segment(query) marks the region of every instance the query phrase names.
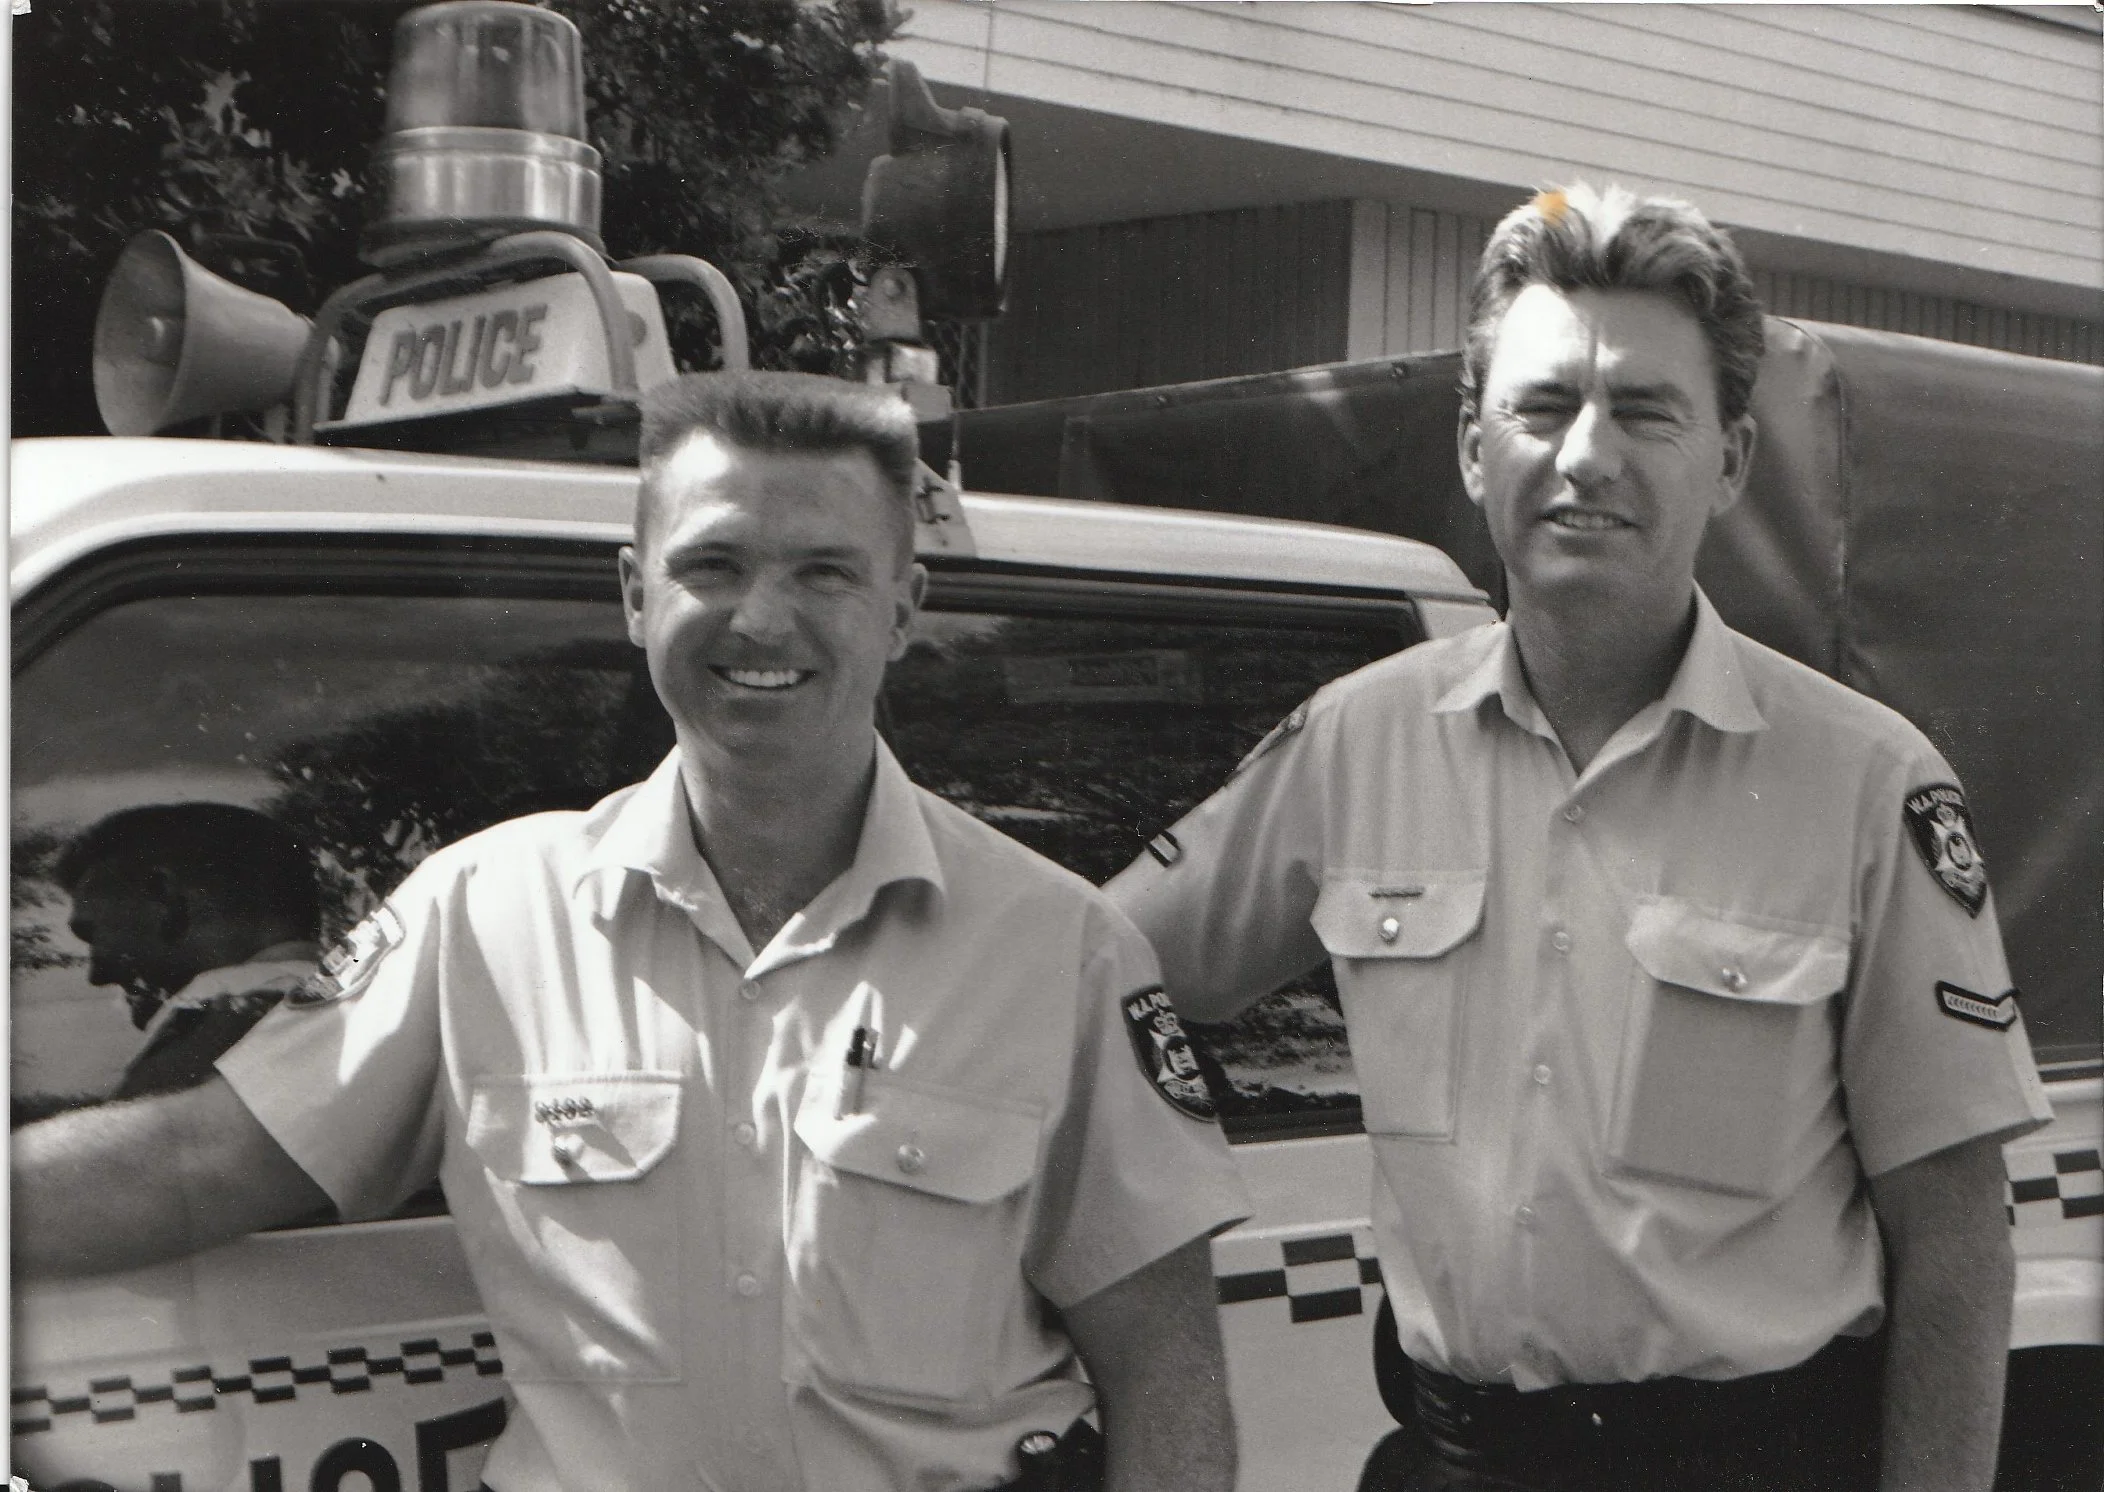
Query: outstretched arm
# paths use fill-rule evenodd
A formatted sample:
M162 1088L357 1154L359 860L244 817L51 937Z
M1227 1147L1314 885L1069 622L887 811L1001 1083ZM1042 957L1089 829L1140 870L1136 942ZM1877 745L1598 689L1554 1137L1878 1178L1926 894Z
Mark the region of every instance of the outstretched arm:
M1236 1475L1236 1443L1216 1301L1209 1240L1201 1236L1064 1311L1067 1328L1096 1387L1108 1452L1107 1492L1229 1492Z
M14 1263L24 1277L82 1275L132 1268L200 1251L316 1210L330 1200L273 1139L224 1079L216 1075L194 1089L71 1112L18 1130L12 1137Z
M2000 1141L1992 1136L1956 1145L1871 1179L1871 1197L1888 1256L1889 1339L1883 1419L1882 1487L1887 1492L1982 1492L1992 1484L1999 1437L2015 1271L2002 1194L2004 1172Z

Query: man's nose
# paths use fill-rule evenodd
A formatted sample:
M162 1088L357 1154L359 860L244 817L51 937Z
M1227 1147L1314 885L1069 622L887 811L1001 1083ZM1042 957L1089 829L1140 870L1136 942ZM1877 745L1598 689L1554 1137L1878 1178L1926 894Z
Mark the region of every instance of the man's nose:
M1557 470L1572 486L1582 491L1610 482L1620 475L1623 459L1622 434L1604 401L1588 400L1583 404L1564 435L1557 456Z
M732 629L740 635L759 641L771 641L788 635L794 630L795 602L787 580L762 575L754 577L739 597L731 619Z

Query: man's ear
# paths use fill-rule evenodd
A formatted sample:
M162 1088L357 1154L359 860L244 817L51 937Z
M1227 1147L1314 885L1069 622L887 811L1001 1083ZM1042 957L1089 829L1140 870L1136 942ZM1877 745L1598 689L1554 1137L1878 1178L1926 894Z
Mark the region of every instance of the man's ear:
M912 626L924 600L928 582L928 573L924 565L916 562L911 565L896 594L892 641L886 661L896 661L904 655L910 641Z
M1744 414L1723 428L1723 448L1717 501L1712 510L1712 516L1723 513L1740 499L1746 487L1757 443L1757 424L1752 414Z
M1457 432L1457 443L1460 472L1465 490L1472 503L1481 508L1483 497L1483 482L1481 470L1481 433L1477 416L1465 410L1460 417Z
M637 647L646 646L643 625L643 579L642 562L633 545L623 545L619 552L617 562L626 630L630 641Z

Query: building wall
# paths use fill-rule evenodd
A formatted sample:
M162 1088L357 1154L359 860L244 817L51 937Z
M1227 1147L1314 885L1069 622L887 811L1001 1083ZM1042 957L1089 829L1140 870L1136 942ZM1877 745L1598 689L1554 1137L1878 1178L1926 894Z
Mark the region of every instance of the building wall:
M1362 201L1352 204L1350 297L1345 355L1352 358L1459 348L1465 319L1467 288L1493 220L1396 204ZM1771 313L1909 333L2038 356L2104 365L2104 326L2075 318L2009 311L1952 297L1909 292L1768 267L1749 255L1762 300Z
M1687 194L1720 221L1791 240L1970 273L2017 277L2093 299L2104 280L2104 80L2094 35L1979 5L1085 4L1073 0L918 0L899 50L943 83L1432 175L1463 187L1521 190L1578 175ZM1453 209L1469 204L1406 191L1408 199ZM2084 303L2033 307L2094 316ZM1978 293L1916 280L1911 290Z
M1098 225L1019 236L1012 249L1010 308L988 335L983 397L986 403L1006 403L1282 369L1345 357L1352 204L1321 202Z

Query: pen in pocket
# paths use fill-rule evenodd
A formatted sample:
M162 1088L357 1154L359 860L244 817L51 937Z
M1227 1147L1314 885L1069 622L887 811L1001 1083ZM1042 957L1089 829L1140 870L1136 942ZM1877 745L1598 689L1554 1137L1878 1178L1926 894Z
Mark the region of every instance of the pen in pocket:
M878 1031L873 1027L857 1026L852 1034L845 1060L847 1072L843 1086L843 1102L840 1112L841 1116L861 1112L867 1071L878 1064Z

